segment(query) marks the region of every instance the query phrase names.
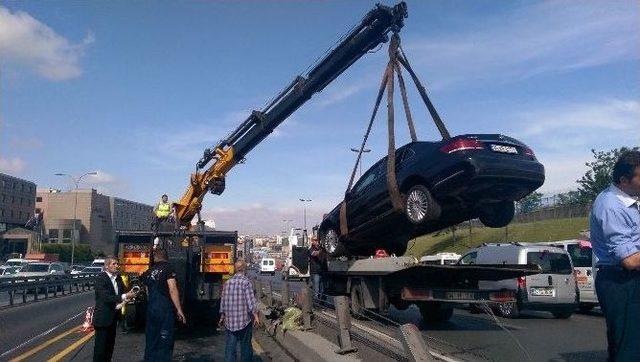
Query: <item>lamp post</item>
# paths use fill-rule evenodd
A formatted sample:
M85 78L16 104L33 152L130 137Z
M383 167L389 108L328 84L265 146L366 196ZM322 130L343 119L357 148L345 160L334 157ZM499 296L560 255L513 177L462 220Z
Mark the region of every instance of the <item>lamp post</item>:
M307 229L306 224L306 205L307 203L312 201L313 200L309 199L300 198L299 201L301 201L303 204L303 210L304 228L304 229L305 234Z
M77 228L76 222L77 220L77 200L79 184L83 177L91 175L96 175L99 173L95 172L88 172L78 177L77 178L69 174L63 173L56 173L55 176L66 176L70 178L73 182L75 186L74 208L73 227L71 242L71 265L74 265L75 244L76 238L75 236Z
M362 176L362 157L359 163L359 169L360 177ZM350 150L358 154L359 152L360 154L360 149L356 148L351 148ZM366 149L366 148L362 150L362 154L371 152L371 149Z

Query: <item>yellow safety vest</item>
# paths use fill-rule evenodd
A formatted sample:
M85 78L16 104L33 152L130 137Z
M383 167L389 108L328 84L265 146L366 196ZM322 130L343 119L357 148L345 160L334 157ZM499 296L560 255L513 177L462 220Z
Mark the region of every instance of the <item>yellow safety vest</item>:
M171 205L170 203L166 203L160 202L157 206L156 216L159 217L167 217L170 215L171 211Z

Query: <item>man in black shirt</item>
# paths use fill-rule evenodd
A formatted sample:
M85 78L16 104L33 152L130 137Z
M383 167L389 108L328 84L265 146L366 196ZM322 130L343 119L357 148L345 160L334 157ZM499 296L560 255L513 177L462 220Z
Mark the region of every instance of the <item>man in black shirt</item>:
M312 238L312 244L309 250L310 253L309 260L310 275L313 289L315 293L317 298L322 298L323 290L323 285L321 279L321 274L327 270L327 255L325 250L320 246L317 238Z
M174 343L174 326L176 315L183 324L187 322L181 306L176 280L176 273L168 262L166 251L161 249L155 249L153 253L154 265L142 275L147 288L148 302L145 333L146 333L145 361L171 361Z

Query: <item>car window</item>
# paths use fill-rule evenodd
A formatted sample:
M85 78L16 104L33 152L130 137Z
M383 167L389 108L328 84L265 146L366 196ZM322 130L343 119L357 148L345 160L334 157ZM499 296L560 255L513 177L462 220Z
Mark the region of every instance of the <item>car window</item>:
M362 191L372 184L378 177L384 163L383 161L380 161L365 173L361 178L356 184L353 189L353 191L356 195Z
M559 274L572 274L572 269L570 260L567 254L550 252L545 250L546 251L534 252L527 252L527 264L536 264L540 266L542 273Z
M269 261L269 265L274 265L274 261Z
M24 272L47 272L49 268L50 267L46 264L29 264L22 268L23 273Z
M396 161L400 164L404 164L414 158L416 154L415 152L416 151L411 148L406 148L402 153L402 154L398 161Z
M476 262L477 256L477 252L474 251L464 256L460 259L459 263L463 265L468 265L475 264Z
M571 244L567 246L567 250L575 267L592 267L592 249L588 247L581 247L577 244Z

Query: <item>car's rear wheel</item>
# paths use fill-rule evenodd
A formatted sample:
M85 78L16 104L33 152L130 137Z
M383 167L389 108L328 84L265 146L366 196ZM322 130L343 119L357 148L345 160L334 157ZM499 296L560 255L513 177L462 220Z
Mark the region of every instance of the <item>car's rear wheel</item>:
M515 206L513 201L503 201L502 202L492 203L484 205L479 209L479 219L485 226L493 228L500 228L509 224L513 219L515 212Z
M424 186L419 184L411 187L406 194L404 198L404 211L407 218L413 225L420 225L430 220L436 219L440 216L441 208L433 198L428 189Z

